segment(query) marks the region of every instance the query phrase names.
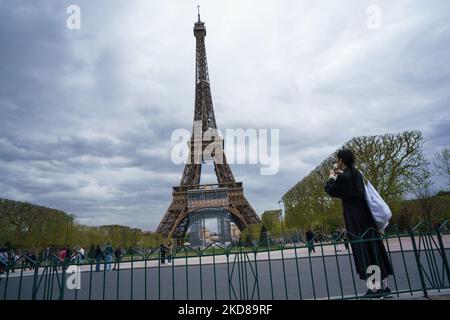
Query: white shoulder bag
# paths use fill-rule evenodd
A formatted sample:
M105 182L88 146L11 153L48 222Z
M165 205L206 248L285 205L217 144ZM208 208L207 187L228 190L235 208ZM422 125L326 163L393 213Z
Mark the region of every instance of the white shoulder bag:
M365 196L368 206L375 221L379 230L382 231L388 226L390 218L392 217L392 213L389 207L377 191L372 185L368 179L361 173L364 179L365 192Z

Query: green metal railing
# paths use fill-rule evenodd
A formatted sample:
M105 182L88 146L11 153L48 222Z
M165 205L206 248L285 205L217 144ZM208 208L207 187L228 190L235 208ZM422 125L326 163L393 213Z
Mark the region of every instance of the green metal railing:
M177 247L169 254L164 254L159 248L148 250L144 253L134 250L128 253L127 257L113 258L111 264L116 266L115 270L107 271L107 262L89 258L72 262L53 256L46 260L34 261L27 256L22 256L19 263L9 263L0 259L0 263L5 271L0 277L0 299L5 300L31 299L35 300L72 299L76 300L135 299L151 300L170 299L246 300L303 299L366 299L367 284L359 278L355 270L351 246L373 241L383 241L394 271L389 280L389 286L395 296L420 292L426 297L430 290L450 289L450 272L449 265L450 241L449 224L448 220L438 227L430 227L422 223L409 230L403 230L393 225L384 235L370 229L359 237L343 233L329 241L320 240L302 241L299 237L285 238L282 243L275 244L269 241L250 246L240 246L233 244L226 246L212 244L205 248ZM80 289L69 289L66 282L75 280L77 275L70 272L73 267L79 268ZM352 240L345 240L349 235Z

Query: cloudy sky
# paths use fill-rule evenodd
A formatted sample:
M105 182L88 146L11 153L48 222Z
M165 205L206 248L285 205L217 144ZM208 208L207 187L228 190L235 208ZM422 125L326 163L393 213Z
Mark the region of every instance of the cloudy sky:
M450 2L446 0L417 1L313 0L265 1L259 0L196 1L104 0L0 0L0 197L27 201L64 210L77 215L81 223L92 225L118 223L150 230L155 229L171 200L171 187L179 183L184 166L171 163L171 132L178 128L191 129L193 116L195 44L192 30L198 3L207 27L207 52L214 105L218 125L221 129L232 128L280 129L280 170L276 175L262 176L258 165L232 165L237 180L243 181L247 197L257 212L279 207L277 202L288 189L322 160L351 137L419 129L423 132L426 157L430 158L450 141ZM81 30L68 30L66 8L73 3L81 8ZM381 11L379 29L369 28L372 14L368 7L375 4ZM212 170L207 168L205 181L210 182Z

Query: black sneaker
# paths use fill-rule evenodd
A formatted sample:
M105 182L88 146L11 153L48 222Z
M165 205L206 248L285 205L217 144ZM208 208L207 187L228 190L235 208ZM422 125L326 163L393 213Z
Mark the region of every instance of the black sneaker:
M370 298L368 299L375 298L379 298L381 295L382 291L380 289L374 292L372 290L368 289L366 293L362 298Z
M382 296L385 298L392 298L393 296L390 288L388 287L384 288L384 289L382 293Z

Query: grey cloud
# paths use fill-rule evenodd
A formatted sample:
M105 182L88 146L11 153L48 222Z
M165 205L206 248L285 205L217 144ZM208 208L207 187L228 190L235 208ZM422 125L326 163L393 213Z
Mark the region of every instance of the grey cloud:
M171 187L179 182L183 168L170 162L170 134L177 128L191 129L193 116L195 45L192 29L196 17L195 4L185 1L76 1L82 9L82 30L72 32L65 27L66 7L74 1L51 1L0 0L0 171L0 195L58 208L76 214L82 223L95 224L119 223L147 229L155 229L171 200ZM426 156L430 159L443 146L449 145L450 103L450 13L448 1L436 0L431 4L420 1L378 1L383 17L382 29L375 32L366 29L366 8L372 1L351 0L344 3L329 1L216 1L200 2L208 31L207 48L210 76L217 121L220 128L280 128L280 171L275 176L260 176L258 165L232 165L236 179L244 182L247 197L258 212L277 207L282 194L333 151L353 136L418 129L424 132Z

